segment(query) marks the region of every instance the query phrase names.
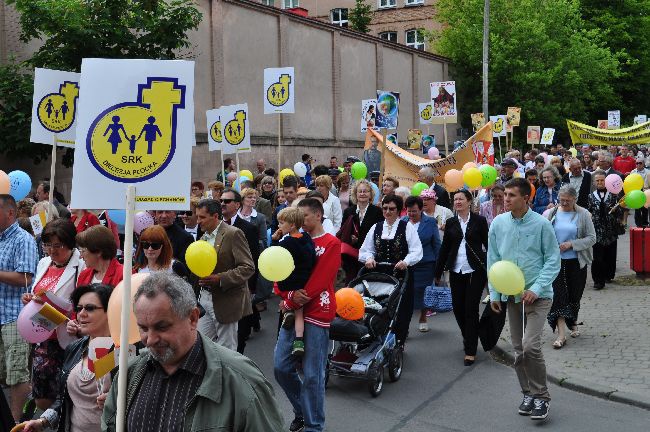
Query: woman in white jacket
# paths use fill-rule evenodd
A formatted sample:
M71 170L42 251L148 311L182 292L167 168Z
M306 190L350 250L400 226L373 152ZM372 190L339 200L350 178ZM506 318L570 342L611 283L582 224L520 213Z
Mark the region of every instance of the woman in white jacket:
M339 199L330 192L332 185L332 181L330 177L326 175L320 175L315 180L315 184L316 190L322 194L324 199L323 206L324 212L323 216L327 217L333 223L335 233L340 229L342 221L342 211Z

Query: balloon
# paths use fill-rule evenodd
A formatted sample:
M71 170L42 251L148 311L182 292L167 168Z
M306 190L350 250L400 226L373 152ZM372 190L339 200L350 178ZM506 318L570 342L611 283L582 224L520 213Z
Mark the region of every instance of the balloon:
M463 187L463 175L461 171L454 169L449 169L445 174L445 185L447 190L451 192L459 189Z
M647 199L645 193L639 190L633 190L626 194L625 199L625 204L628 208L633 209L638 209L642 207L646 204Z
M351 170L351 174L353 179L356 180L360 180L366 178L368 172L367 167L363 162L356 162L352 165Z
M28 304L24 306L19 315L17 321L17 328L20 335L29 343L40 343L45 341L52 335L53 331L50 331L31 320L31 317L40 311L43 305L32 300Z
M606 188L610 193L614 194L618 194L622 190L623 186L623 182L620 176L616 174L609 174L605 179L605 184Z
M519 267L512 262L503 260L495 263L490 267L488 274L489 281L493 286L497 292L506 295L517 295L523 293L525 286L525 279L523 273Z
M338 167L339 171L339 172L343 172L344 170L344 168L342 167Z
M277 282L282 281L288 278L295 268L295 266L293 258L288 250L280 246L271 246L263 251L260 255L258 261L258 267L261 275L266 279L273 282Z
M307 173L307 169L305 164L301 162L298 162L294 165L293 170L299 178L300 177L305 177Z
M478 168L474 167L470 167L463 173L463 181L468 187L472 189L480 187L483 179L482 175Z
M471 162L471 161L464 164L461 171L464 173L470 168L478 168L477 164L475 162Z
M487 187L493 185L496 180L498 174L497 169L490 165L484 164L479 169L482 176L481 185L483 187Z
M251 171L249 170L241 170L239 174L240 177L247 177L251 182L254 177Z
M294 171L288 168L284 168L286 169L282 169L279 174L279 183L281 186L285 177L291 175L291 176L295 176L295 175Z
M365 309L365 304L361 294L354 289L345 287L338 290L335 294L337 308L336 311L338 315L347 320L358 320L364 317Z
M534 185L531 182L531 193L529 198L529 202L532 202L534 198L536 193L536 189Z
M237 178L238 176L236 172L231 172L227 174L226 179L231 182L234 182Z
M411 195L415 196L419 196L420 195L422 191L426 190L429 186L426 183L420 182L414 184L411 190Z
M153 225L154 225L154 218L148 212L144 211L140 211L134 215L134 232L139 235L141 234L143 230Z
M213 273L217 263L217 254L215 248L207 242L203 240L193 242L187 249L185 256L187 267L196 275L200 277L205 277Z
M650 189L648 189L644 191L644 193L646 197L646 201L644 205L645 208L649 208L650 206Z
M20 201L28 195L31 190L32 184L31 180L28 174L22 171L16 170L9 173L8 175L10 182L10 193L16 201Z
M574 148L570 148L569 151L573 157L577 157L577 150Z
M125 225L126 217L126 211L124 210L108 210L108 215L109 217L115 224L120 225Z
M378 187L374 182L370 182L371 188L373 189L374 193L373 204L378 205L380 197L380 191Z
M0 170L0 194L9 194L11 190L11 183L9 177L4 171Z
M124 287L124 281L121 281L113 290L109 299L107 314L110 335L116 346L121 346L121 327L122 299ZM127 344L133 344L141 340L136 320L133 311L133 307L129 307L129 311L130 317L129 322L128 337ZM131 276L131 299L132 303L136 292L142 283L149 275L148 273L139 273Z
M437 147L430 147L428 151L428 155L429 159L438 159L440 155Z
M636 190L640 190L643 188L644 180L640 174L636 173L633 173L628 175L625 179L623 183L623 189L626 194L632 191Z

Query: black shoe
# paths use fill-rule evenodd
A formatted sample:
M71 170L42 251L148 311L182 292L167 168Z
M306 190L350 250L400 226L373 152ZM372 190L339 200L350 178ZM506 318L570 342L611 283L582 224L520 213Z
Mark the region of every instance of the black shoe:
M596 290L601 290L605 287L604 283L594 283L594 285L593 289Z
M474 364L475 360L468 359L464 359L464 366L470 366Z
M528 395L524 395L523 400L518 409L518 413L521 415L526 416L532 415L531 414L533 410L533 403L534 399L533 397Z
M285 312L283 316L282 327L283 328L289 330L293 328L295 323L295 313L292 311L288 312Z
M289 429L289 431L294 432L300 432L304 430L304 418L296 416L292 422L291 423Z
M534 399L534 404L531 415L531 420L544 420L547 418L549 411L549 402L541 399Z

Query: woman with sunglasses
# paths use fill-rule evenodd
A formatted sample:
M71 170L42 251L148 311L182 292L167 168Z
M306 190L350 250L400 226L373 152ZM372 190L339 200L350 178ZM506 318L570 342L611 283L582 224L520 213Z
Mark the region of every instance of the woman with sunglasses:
M272 203L274 210L277 205L276 198L277 194L273 177L269 176L265 176L262 180L260 184L261 184L260 196L268 200Z
M101 430L100 423L104 402L116 369L99 379L95 377L93 361L89 359L89 344L93 339L101 337L110 337L107 310L109 300L113 287L102 284L93 284L77 288L72 295L72 302L76 312L82 338L72 343L66 348L62 367L57 380L58 391L56 401L36 420L26 422L24 432L39 432L47 428L60 431L77 431L92 432Z
M134 273L148 273L154 271L172 271L173 259L173 253L171 243L165 232L164 228L158 225L153 225L142 231L139 240L135 255Z

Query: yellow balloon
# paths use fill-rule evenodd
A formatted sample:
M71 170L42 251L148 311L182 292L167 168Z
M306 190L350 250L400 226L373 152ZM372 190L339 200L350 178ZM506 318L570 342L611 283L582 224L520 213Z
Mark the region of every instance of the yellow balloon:
M240 177L246 177L250 180L253 180L254 178L252 172L249 170L241 170L239 174Z
M470 167L464 172L463 176L463 180L466 185L471 189L480 187L483 177L481 173L478 169L474 167Z
M489 281L497 292L506 295L519 295L524 291L525 285L525 279L522 271L517 265L510 261L501 260L495 263L491 266L488 272L488 277Z
M626 194L632 191L636 190L640 190L643 188L644 180L640 174L636 173L632 173L627 176L624 181L623 185L623 189Z
M261 275L269 281L276 282L282 281L288 278L295 268L295 266L293 258L288 250L280 246L271 246L263 251L259 256L258 267Z
M109 299L107 314L109 330L112 339L116 346L121 346L121 324L122 300L124 283L122 280L113 290ZM134 316L132 304L129 308L130 314L128 336L128 344L133 344L141 340L135 316ZM131 276L131 287L130 289L132 302L137 290L149 274L145 273L139 273Z
M217 254L215 248L205 241L201 240L193 242L187 249L185 256L187 267L196 275L200 277L205 277L213 273L217 263Z
M295 176L295 175L294 171L288 168L284 168L286 169L282 169L279 174L279 184L282 185L282 183L285 177L291 175L291 176Z

